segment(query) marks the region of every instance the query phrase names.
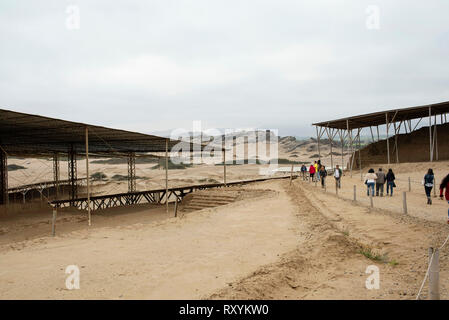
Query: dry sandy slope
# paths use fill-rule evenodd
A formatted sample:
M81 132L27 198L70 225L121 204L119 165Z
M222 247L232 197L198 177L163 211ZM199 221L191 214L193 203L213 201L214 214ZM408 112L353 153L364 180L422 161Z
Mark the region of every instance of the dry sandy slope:
M283 256L280 261L262 268L233 284L231 288L224 289L214 294L211 298L264 299L379 299L414 299L417 293L427 267L427 247L440 245L449 232L448 228L444 224L431 222L422 219L380 210L371 210L357 203L342 199L304 182L298 180L287 190L298 206L298 214L301 220L301 234L309 240L296 249ZM448 247L440 252L440 272L442 298L448 299ZM380 270L380 290L366 290L365 285L365 268L371 264L378 266ZM373 252L383 256L383 261L375 261L367 259L358 252L370 248ZM424 298L428 292L424 290Z
M30 241L19 251L4 245L0 250L0 298L7 299L23 298L27 299L44 298L143 298L147 299L200 298L208 295L263 265L276 261L280 255L291 250L297 245L298 237L294 226L296 222L294 206L282 191L280 182L269 182L247 187L252 188L269 188L277 192L269 192L265 196L238 202L225 206L191 213L180 219L172 219L146 224L136 224L120 227L109 227L71 232L55 238L41 238ZM65 267L71 264L79 265L81 272L81 290L65 290Z

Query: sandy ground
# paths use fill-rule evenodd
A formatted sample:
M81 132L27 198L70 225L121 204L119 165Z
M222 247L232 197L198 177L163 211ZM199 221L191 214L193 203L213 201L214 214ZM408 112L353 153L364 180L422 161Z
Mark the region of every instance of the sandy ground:
M229 205L189 213L180 218L170 218L160 206L144 206L112 209L93 216L94 226L88 230L84 216L78 212L67 210L59 216L57 238L48 237L50 214L46 212L32 216L25 214L2 219L0 238L0 298L9 299L24 298L89 299L93 298L124 299L236 298L241 299L415 299L427 266L427 248L440 246L449 233L446 202L435 199L433 206L428 206L420 182L427 168L433 165L437 178L442 177L447 170L449 162L413 164L392 165L398 179L394 198L374 198L374 208L370 208L366 190L359 173L346 174L343 179L343 186L337 198L331 177L326 190L314 184L297 179L293 181L269 181L245 186L246 191L255 193ZM72 264L79 266L81 273L81 290L67 290L65 286L65 268ZM440 253L441 297L448 299L448 250L446 246ZM369 290L365 288L366 267L376 265L380 271L380 290ZM402 191L408 190L408 176L412 180L412 191L407 193L409 215L402 214ZM248 173L244 166L233 167L235 175ZM353 201L353 185L357 185L357 202ZM365 255L369 251L379 257L370 259ZM427 297L427 285L422 296Z
M276 261L280 255L297 246L297 235L292 226L295 222L294 207L278 183L270 184L271 192L266 193L264 197L249 199L224 206L191 213L180 219L172 218L146 224L142 223L73 231L54 238L37 238L15 246L2 245L0 255L0 297L5 299L66 298L141 298L148 299L181 298L200 298L213 292L260 266ZM65 290L65 267L72 264L78 265L81 271L81 290ZM262 182L257 188L266 188ZM284 210L275 210L280 204Z

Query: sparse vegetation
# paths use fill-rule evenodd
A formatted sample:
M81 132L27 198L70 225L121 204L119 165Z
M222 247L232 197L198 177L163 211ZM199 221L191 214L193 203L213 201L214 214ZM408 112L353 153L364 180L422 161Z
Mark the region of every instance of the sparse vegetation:
M107 180L107 175L102 172L97 172L95 173L90 176L92 180L96 181L100 181Z
M398 265L400 263L394 259L393 259L389 261L389 265L394 266Z
M202 178L204 179L199 179L198 182L203 183L218 183L220 182L216 180L211 178Z
M182 163L178 164L173 163L171 160L168 160L168 168L169 170L176 169L185 169L193 166L190 164L186 164ZM164 171L166 167L166 163L165 159L161 159L161 161L155 166L151 168L154 169L164 169Z
M385 262L387 261L387 256L376 253L370 248L362 248L359 252L367 258L374 261Z
M118 158L100 159L91 161L90 163L95 164L107 164L111 165L120 164L127 164L128 159L124 157L123 157ZM136 164L158 163L159 159L155 158L145 157L136 157Z
M111 179L115 181L126 181L128 180L128 176L124 175L117 174L111 177ZM138 179L142 179L145 180L149 178L143 177L135 176L136 180Z

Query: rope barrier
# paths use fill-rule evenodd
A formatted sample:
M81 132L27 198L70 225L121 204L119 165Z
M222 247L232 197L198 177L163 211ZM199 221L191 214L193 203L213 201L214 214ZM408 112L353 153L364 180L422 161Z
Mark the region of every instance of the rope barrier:
M434 250L429 260L429 264L424 278L423 280L420 288L417 295L416 300L419 300L421 293L424 287L426 281L429 275L431 264L431 260L432 262L435 252ZM438 249L440 250L444 248L444 247L447 243L449 239L449 235L444 242Z

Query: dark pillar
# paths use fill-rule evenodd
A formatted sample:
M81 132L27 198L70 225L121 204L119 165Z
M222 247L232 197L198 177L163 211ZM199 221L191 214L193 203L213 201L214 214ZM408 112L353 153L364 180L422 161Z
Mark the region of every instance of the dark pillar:
M58 201L59 197L59 188L60 174L59 157L57 153L55 153L53 157L53 174L54 180L53 178L54 183L56 198Z
M78 197L77 190L77 167L76 154L74 150L72 144L72 146L68 154L68 178L70 186L70 200L74 200ZM74 203L72 201L71 205L73 206Z
M135 160L135 155L134 153L130 153L128 156L128 192L135 192L136 190L136 178L135 171L136 173Z
M4 205L8 203L8 181L7 162L7 156L5 152L0 148L0 205Z

